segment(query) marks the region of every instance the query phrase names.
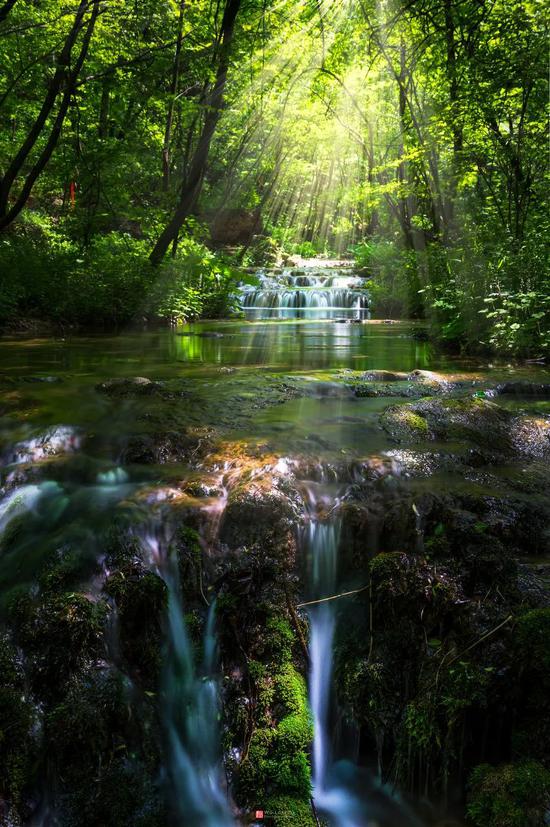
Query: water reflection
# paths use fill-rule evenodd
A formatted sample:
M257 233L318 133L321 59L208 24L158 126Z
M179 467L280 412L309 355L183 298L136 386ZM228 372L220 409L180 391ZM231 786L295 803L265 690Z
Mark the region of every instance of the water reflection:
M211 365L263 367L278 370L323 370L346 368L361 370L376 368L392 370L409 370L431 366L435 355L429 343L416 341L412 338L410 326L400 325L392 326L330 322L325 320L313 322L278 322L236 323L219 327L191 325L179 334L175 334L172 344L174 357L180 362Z

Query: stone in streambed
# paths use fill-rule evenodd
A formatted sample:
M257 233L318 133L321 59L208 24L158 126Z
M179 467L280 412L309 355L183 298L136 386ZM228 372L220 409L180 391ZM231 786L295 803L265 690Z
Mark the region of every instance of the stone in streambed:
M531 382L526 380L516 380L503 383L497 386L494 391L495 395L508 395L527 396L546 397L550 396L550 383Z
M145 377L132 377L128 378L116 378L110 379L96 385L96 390L107 395L113 397L138 396L143 396L152 395L162 390L161 383L153 381Z
M472 397L459 399L440 399L432 398L409 404L389 407L383 413L380 419L383 429L396 441L420 442L430 440L467 440L487 449L492 449L502 453L522 454L535 458L540 458L550 455L550 423L547 419L530 417L519 417L482 398Z

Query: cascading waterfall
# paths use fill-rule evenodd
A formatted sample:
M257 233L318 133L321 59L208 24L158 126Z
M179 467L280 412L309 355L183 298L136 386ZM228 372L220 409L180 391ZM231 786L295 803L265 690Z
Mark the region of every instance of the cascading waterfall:
M364 320L369 318L369 298L362 279L356 275L351 267L330 267L315 263L301 269L261 270L256 273L260 286L244 285L241 291L241 304L248 319L269 318L283 318L332 319L342 317L346 319Z
M227 798L221 756L219 725L220 714L218 685L216 677L216 639L214 631L215 603L210 606L206 628L203 638L203 659L200 669L195 668L193 648L185 622L177 564L170 554L170 540L161 524L141 535L141 541L151 560L168 589L167 652L164 674L163 715L165 725L168 757L167 768L174 806L179 822L187 827L233 827L235 823Z

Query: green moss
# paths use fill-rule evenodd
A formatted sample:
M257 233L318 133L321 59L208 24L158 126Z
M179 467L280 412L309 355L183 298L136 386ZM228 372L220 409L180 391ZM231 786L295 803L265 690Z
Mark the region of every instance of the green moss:
M287 619L280 616L270 616L267 621L266 626L266 652L267 657L274 658L280 663L290 661L292 657L292 649L294 642L294 634Z
M48 560L39 579L40 586L46 591L53 592L73 589L81 582L91 577L100 570L96 559L91 560L84 557L81 552L68 547L61 555L57 550Z
M423 417L411 410L405 409L399 418L405 424L412 430L419 431L428 434L428 423Z
M286 795L273 795L268 798L263 806L265 811L266 817L269 818L276 827L314 827L315 823L312 812L310 802L301 799Z
M98 671L89 673L72 680L67 693L61 702L53 707L46 717L46 734L48 743L63 774L70 775L94 756L109 754L115 750L117 735L128 721L129 712L125 703L123 678L116 673Z
M312 737L312 728L307 699L307 692L304 679L295 669L291 663L286 663L274 677L254 666L255 681L258 689L258 707L257 720L260 725L255 730L250 740L247 755L239 768L238 793L251 804L272 793L293 794L306 801L310 794L310 773L307 753Z
M534 761L525 761L520 763L494 767L484 764L475 768L470 778L470 790L467 813L471 823L477 827L540 827L544 822L545 814L550 804L550 773L540 764Z

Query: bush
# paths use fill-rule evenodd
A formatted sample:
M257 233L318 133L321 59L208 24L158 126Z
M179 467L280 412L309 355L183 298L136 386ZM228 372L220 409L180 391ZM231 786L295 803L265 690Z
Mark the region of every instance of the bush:
M386 239L373 238L363 241L351 248L358 268L368 277L367 286L371 294L373 315L379 318L410 318L422 315L422 303L417 295L419 286L416 261L414 255L406 252L394 243Z
M176 258L167 260L158 268L152 267L148 259L150 245L148 241L117 232L94 236L88 246L82 249L65 234L62 227L36 213L26 213L24 219L15 226L14 230L0 240L0 324L24 317L97 327L117 327L143 315L178 320L226 315L237 308L237 286L242 277L237 270L191 235L182 237Z

